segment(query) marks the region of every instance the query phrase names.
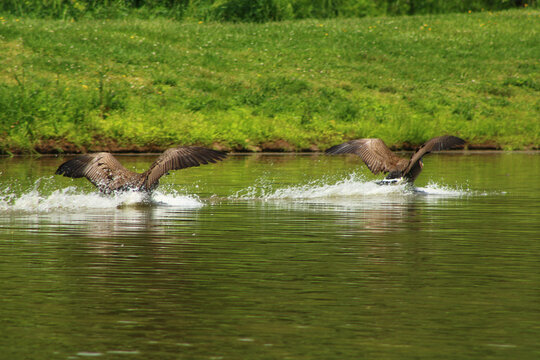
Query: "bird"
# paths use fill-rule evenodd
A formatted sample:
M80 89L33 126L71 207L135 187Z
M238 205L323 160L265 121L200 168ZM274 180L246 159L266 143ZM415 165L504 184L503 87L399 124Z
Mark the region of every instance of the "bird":
M422 157L433 151L438 151L448 149L465 144L465 140L455 136L447 135L431 138L426 142L412 155L410 159L402 158L394 154L380 138L366 138L353 140L337 145L331 147L324 152L328 155L351 153L360 156L371 172L376 175L381 172L388 174L384 180L377 182L379 185L403 182L412 185L421 172L423 167Z
M161 154L148 170L142 173L133 172L125 168L111 153L105 152L82 154L61 164L56 171L55 174L73 178L80 178L85 177L103 193L108 194L127 191L136 191L150 193L159 185L159 179L170 171L212 163L222 160L226 157L226 153L202 147L192 146L180 146L173 148L169 148Z

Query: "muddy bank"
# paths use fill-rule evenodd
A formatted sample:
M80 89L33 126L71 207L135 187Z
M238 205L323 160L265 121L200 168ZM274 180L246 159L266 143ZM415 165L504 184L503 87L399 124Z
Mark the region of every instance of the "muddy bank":
M41 154L76 154L98 152L125 153L159 153L174 145L167 146L151 144L143 145L125 145L110 141L89 146L83 146L64 141L55 141L49 140L38 143L34 148L34 153ZM299 148L283 140L272 142L267 142L257 145L251 145L246 147L236 146L233 147L219 143L215 143L208 147L218 150L229 152L249 153L268 152L318 152L326 150L314 144L307 148ZM502 150L501 146L494 142L485 142L468 144L463 147L458 147L455 149L484 150ZM395 144L389 147L394 151L412 151L417 149L421 145L416 145L405 142L400 144ZM15 148L6 150L3 155L11 154L18 155L29 154L28 150ZM538 150L540 147L536 146L530 146L524 150ZM188 144L191 145L201 145L199 144Z
M41 141L35 145L33 149L35 154L74 154L98 152L125 153L160 153L170 147L174 147L175 144L166 145L148 144L144 145L126 144L122 144L112 139L100 139L91 145L87 146L78 145L64 140L51 139ZM306 148L299 148L283 140L275 140L245 147L241 146L231 146L217 142L208 147L218 150L230 152L248 153L267 152L319 152L326 149L313 144ZM482 143L468 143L464 146L455 149L482 150L502 150L502 146L494 141L487 141ZM396 151L409 151L416 150L421 144L404 143L390 145L391 150ZM28 154L28 150L24 149L12 148L4 152L3 155L13 154L16 155ZM540 146L536 145L531 145L524 150L539 150ZM187 145L201 145L199 144L184 144Z

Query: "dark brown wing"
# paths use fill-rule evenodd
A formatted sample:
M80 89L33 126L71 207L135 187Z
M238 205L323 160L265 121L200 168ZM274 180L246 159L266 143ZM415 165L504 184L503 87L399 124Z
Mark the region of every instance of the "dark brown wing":
M201 147L182 147L172 148L167 150L154 162L146 173L147 175L147 179L144 185L146 189L151 189L161 176L172 170L176 170L196 166L203 164L213 163L222 160L226 157L226 153Z
M364 139L358 139L334 146L326 150L326 154L341 154L350 153L360 156L372 173L377 174L382 171L382 172L401 171L407 165L403 166L402 164L407 164L408 161L395 155L385 144L381 139L375 138L368 138Z
M85 177L103 192L110 192L129 185L136 180L139 175L124 168L111 153L101 152L103 153L87 154L80 155L64 163L56 170L55 174L75 178Z
M453 148L454 147L465 144L465 140L455 136L446 135L444 136L436 137L429 140L420 147L412 156L410 160L407 168L404 174L408 174L411 170L418 162L423 156L433 151L439 151Z

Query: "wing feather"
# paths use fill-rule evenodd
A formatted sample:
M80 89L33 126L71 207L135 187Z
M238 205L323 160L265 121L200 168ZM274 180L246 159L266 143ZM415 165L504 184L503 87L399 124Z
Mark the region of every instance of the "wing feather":
M367 138L363 139L352 140L348 142L334 146L326 150L326 154L343 154L350 153L360 156L366 165L374 175L380 172L389 172L398 170L399 164L403 163L403 159L395 155L385 144L381 139L375 138Z
M152 188L155 183L164 175L170 171L191 167L198 166L202 164L214 163L222 160L226 157L226 153L201 147L190 147L179 146L181 147L171 148L162 153L158 159L154 162L146 173L147 175L147 179L144 186L148 189Z
M100 153L79 155L72 159L67 161L60 165L54 174L75 178L85 177L101 191L106 192L110 192L116 190L120 187L127 185L128 181L138 174L125 169L112 154L104 152Z
M429 140L420 147L412 156L406 169L405 174L409 173L411 170L418 162L423 156L433 151L438 151L450 149L455 147L461 145L465 144L465 140L455 136L447 135L443 135L445 136L436 137Z

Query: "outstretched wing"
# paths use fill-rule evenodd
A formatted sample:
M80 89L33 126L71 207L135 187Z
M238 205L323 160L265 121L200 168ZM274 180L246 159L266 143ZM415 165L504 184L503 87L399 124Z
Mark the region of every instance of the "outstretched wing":
M137 174L126 169L120 164L112 154L104 152L100 153L79 155L72 159L63 163L56 171L55 174L75 178L85 177L101 191L106 192L110 192L126 185L127 181Z
M454 147L465 144L465 140L458 137L449 135L444 136L436 137L429 140L425 143L412 155L405 173L408 173L418 162L423 156L433 151L439 151L453 148Z
M154 162L146 173L147 175L147 179L144 185L146 189L151 189L161 176L172 170L176 170L196 166L203 164L213 163L222 160L226 157L226 153L201 147L189 147L179 146L181 147L171 148L162 153L158 159Z
M380 172L389 172L399 170L399 165L403 163L403 159L395 155L385 144L381 139L375 138L367 138L354 140L334 146L326 150L326 154L344 154L348 153L355 154L361 157L364 162L373 174L377 174Z

